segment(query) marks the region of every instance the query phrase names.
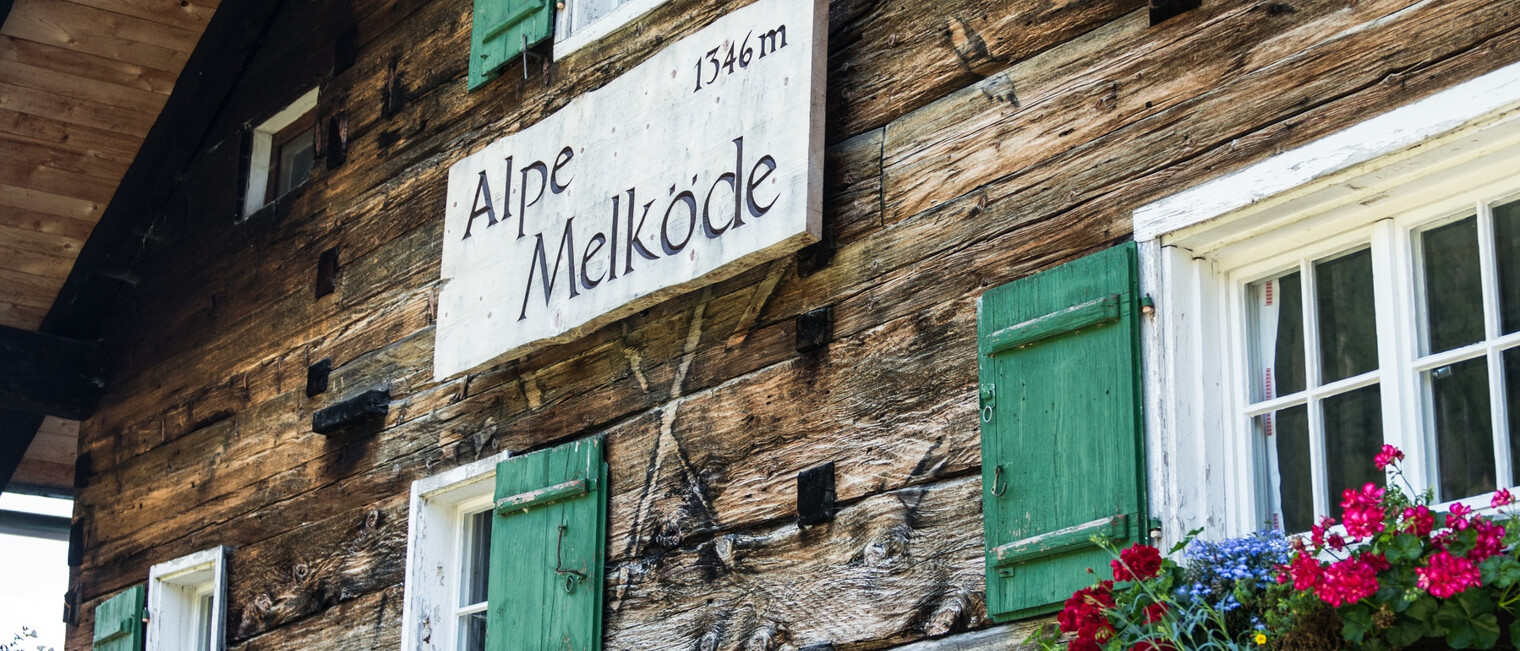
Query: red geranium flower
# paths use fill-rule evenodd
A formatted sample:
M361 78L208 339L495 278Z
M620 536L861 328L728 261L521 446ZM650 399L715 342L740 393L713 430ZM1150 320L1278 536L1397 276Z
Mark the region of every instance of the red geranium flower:
M1335 607L1351 604L1376 593L1379 586L1376 577L1377 567L1363 558L1358 557L1337 561L1324 570L1321 580L1315 588L1315 592L1321 600Z
M1121 551L1119 559L1110 562L1116 581L1123 581L1147 580L1154 578L1158 575L1162 565L1162 558L1158 549L1144 544L1137 543L1129 548Z
M1369 481L1361 490L1345 489L1341 505L1344 510L1343 520L1347 534L1357 539L1370 538L1383 531L1385 511L1381 504L1385 491Z
M1508 489L1501 489L1494 494L1490 504L1494 508L1498 508L1514 503L1514 498Z
M1469 588L1480 586L1481 573L1475 564L1470 560L1442 551L1431 556L1426 567L1421 567L1414 569L1418 576L1417 585L1439 598L1449 598Z
M1387 467L1405 459L1405 454L1395 446L1384 444L1379 453L1375 456L1374 461L1375 467L1379 470L1383 470Z
M1434 515L1427 506L1408 507L1402 512L1404 530L1417 536L1423 537L1429 534L1434 527L1435 522Z
M1167 614L1169 609L1164 603L1152 603L1144 608L1143 614L1146 623L1151 624L1155 623L1163 619Z

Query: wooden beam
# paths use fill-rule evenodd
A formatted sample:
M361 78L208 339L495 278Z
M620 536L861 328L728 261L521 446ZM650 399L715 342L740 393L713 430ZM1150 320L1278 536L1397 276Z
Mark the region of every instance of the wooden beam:
M103 391L104 367L99 342L75 340L8 327L0 326L0 408L23 410L32 413L78 419L87 418L93 413ZM18 458L26 451L24 446L14 452ZM28 434L26 444L30 444L31 438Z
M9 409L0 409L0 493L5 490L21 460L44 419L44 415Z
M144 208L160 204L179 182L175 173L186 168L205 140L220 110L241 76L227 71L241 71L253 55L281 2L265 0L226 0L214 14L180 74L179 82L151 129L116 193L78 257L60 294L43 323L41 331L90 340L98 336L99 322L110 306L120 284L98 273L103 269L129 269L140 253L144 243L127 235L144 227L157 213Z

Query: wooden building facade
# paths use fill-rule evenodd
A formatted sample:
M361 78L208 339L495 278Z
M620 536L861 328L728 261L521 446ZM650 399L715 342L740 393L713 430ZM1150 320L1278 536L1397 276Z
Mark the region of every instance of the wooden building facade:
M818 240L651 299L561 341L440 375L436 368L451 165L569 108L749 1L567 2L545 39L483 73L470 68L482 4L511 12L529 0L222 0L46 321L51 335L102 342L105 392L79 429L68 649L108 648L137 634L112 599L125 593L150 609L182 569L213 588L209 641L229 649L461 649L476 631L470 575L516 600L538 599L606 649L1014 649L1101 556L1064 547L1034 555L1017 545L1068 529L1172 540L1197 525L1223 536L1312 519L1370 441L1399 441L1429 469L1418 476L1458 500L1515 483L1508 434L1511 299L1508 197L1520 191L1511 121L1519 105L1520 3L1486 0L1090 0L831 0L820 33L821 196ZM472 514L544 501L567 519L540 522L521 540L494 533L490 581L470 572ZM548 569L563 589L541 594L503 569L538 546L582 559ZM583 473L540 468L533 483L502 487L553 454ZM1481 284L1441 284L1448 267L1470 258ZM1476 340L1452 320L1475 295L1480 318ZM1268 315L1250 302L1263 291L1300 302ZM1253 389L1259 365L1304 376ZM154 614L147 635L165 649L173 616ZM1476 239L1439 248L1470 215ZM702 133L699 117L685 115L669 138ZM495 491L452 494L495 474ZM1285 326L1306 309L1310 332Z

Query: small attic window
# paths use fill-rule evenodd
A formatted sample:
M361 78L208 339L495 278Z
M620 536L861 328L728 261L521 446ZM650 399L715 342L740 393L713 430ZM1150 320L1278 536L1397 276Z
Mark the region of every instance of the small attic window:
M315 157L315 111L318 95L318 89L313 89L255 128L252 137L252 145L243 214L245 218L304 183L310 176Z

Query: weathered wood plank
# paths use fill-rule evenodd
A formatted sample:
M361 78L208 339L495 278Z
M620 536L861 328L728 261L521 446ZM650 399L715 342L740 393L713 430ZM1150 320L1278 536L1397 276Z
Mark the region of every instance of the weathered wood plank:
M925 110L924 115L905 119L902 129L888 128L885 199L888 223L986 185L989 202L1018 193L1030 202L1057 185L1101 188L1116 174L1130 179L1152 169L1149 159L1211 148L1252 130L1242 126L1278 121L1333 97L1344 96L1429 60L1431 51L1461 52L1511 26L1511 16L1486 4L1419 3L1409 8L1401 1L1359 3L1348 11L1340 1L1321 3L1303 2L1296 12L1275 14L1250 8L1226 7L1172 21L1142 37L1116 65L1107 61L1074 75L1047 77L1043 71L1064 68L1058 60L1021 70L995 83L1013 85L1023 99L1016 111L971 96L988 88L987 83L946 102L948 106L979 100L985 108L973 117L962 111ZM1057 177L1051 164L1036 165L1053 150L1080 167L1081 175ZM1417 48L1387 47L1401 42L1400 30L1430 30L1441 35ZM1141 153L1116 171L1110 148L1122 147ZM1090 45L1061 53L1071 61L1089 60ZM920 172L946 168L957 171L926 184ZM927 147L916 143L915 133L934 133ZM1189 115L1185 138L1176 129L1181 115ZM1194 39L1215 50L1206 55ZM1239 97L1255 98L1243 108Z
M46 166L63 171L83 174L102 179L114 179L129 166L129 157L97 146L88 134L84 137L87 143L76 146L58 141L67 137L64 132L73 132L78 125L18 112L0 110L0 141L12 155L14 161L35 166ZM95 129L94 134L118 138L118 134Z
M608 649L620 650L656 648L747 649L797 648L828 642L845 649L864 644L883 645L974 628L985 618L980 520L981 479L972 477L878 494L842 510L832 523L804 529L789 525L770 530L720 535L690 548L627 561L609 569Z
M405 570L408 499L404 492L375 505L350 504L344 513L240 549L228 571L237 579L231 582L228 598L229 643L246 641L253 633L273 631L309 615L402 582ZM399 614L400 603L393 604Z
M200 34L191 31L104 11L63 0L39 0L17 4L6 18L0 33L20 39L72 49L89 54L129 62L163 71L178 71Z
M278 651L288 649L319 649L335 651L373 651L399 648L401 631L400 613L404 589L398 584L377 592L372 592L323 611L316 616L281 628L271 633L228 647L229 651Z
M843 137L881 126L1009 66L1146 5L1138 0L1065 2L1050 0L1022 0L998 3L963 0L928 5L914 0L891 0L884 2L836 2L834 7L835 19L831 39L839 43L831 56L829 111L832 128Z
M52 296L62 284L62 276L52 277L29 274L0 268L0 302L26 306L45 310L52 302Z
M11 61L59 72L92 79L96 81L145 90L166 95L173 90L178 70L170 71L161 70L107 57L97 56L65 47L16 38L0 33L0 60Z
M102 82L75 75L12 61L0 59L0 82L46 92L57 96L96 103L156 115L168 96L137 88Z
M1054 626L1054 623L1047 619L1005 625L937 639L916 642L898 647L892 647L892 651L1031 651L1040 648L1027 639L1042 626Z
M52 118L69 123L116 133L127 138L141 138L151 126L154 116L92 101L66 98L49 93L8 83L0 82L0 108L17 112Z
M0 184L22 187L52 194L66 196L101 205L106 204L110 200L115 188L115 182L79 172L64 170L45 164L36 164L12 160L8 156L6 160L0 160ZM87 234L83 236L67 238L82 244ZM81 222L85 220L74 218L59 221Z
M158 0L69 0L76 3L115 13L198 32L206 23L219 5L219 0L180 0L176 2L165 2Z
M83 241L49 233L39 233L33 230L22 228L14 228L0 224L0 238L16 250L61 257L71 257L76 254Z

